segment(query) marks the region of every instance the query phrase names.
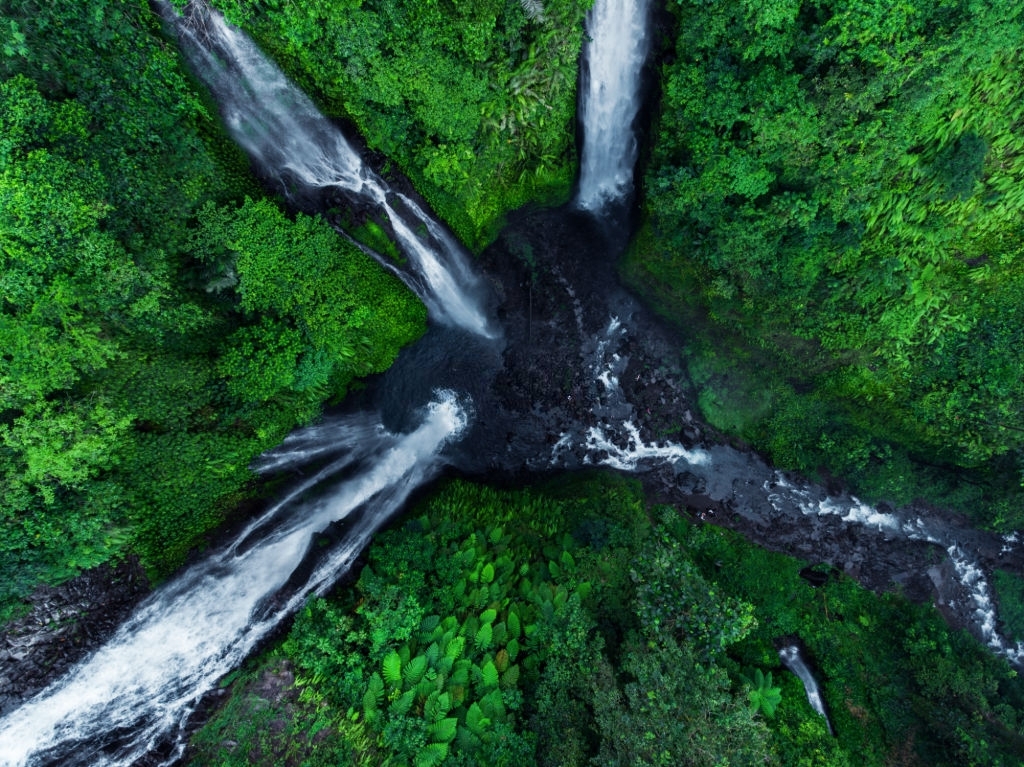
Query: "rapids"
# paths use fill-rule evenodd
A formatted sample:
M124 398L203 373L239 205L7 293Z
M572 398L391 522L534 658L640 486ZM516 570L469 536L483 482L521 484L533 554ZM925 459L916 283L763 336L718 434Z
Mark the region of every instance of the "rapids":
M562 210L520 212L480 261L501 297L492 297L456 239L411 197L394 191L368 166L336 127L241 32L195 1L184 16L156 0L193 68L219 103L226 126L270 181L300 208L311 191L337 193L356 207L382 214L412 267L407 270L377 256L422 298L433 321L430 331L343 413L296 432L253 464L257 472L307 472L303 479L237 536L151 595L106 645L0 722L0 765L129 765L158 750L170 765L183 752L188 719L203 696L309 596L330 590L378 528L396 513L410 494L451 464L467 474L517 480L534 472L602 466L639 473L652 495L734 527L756 542L810 560L827 562L879 590L900 582L925 599L936 593L953 618L1015 662L1024 651L999 637L985 573L996 565L1022 569L1021 546L917 509L876 508L777 471L754 454L725 445L693 418L685 373L678 367L679 341L617 284L614 267L628 233L601 226L631 204L637 149L638 81L648 50L647 7L631 0L597 0L589 16L579 99L584 149L574 203ZM525 242L536 259L529 265L519 255ZM936 549L946 558L944 568L934 566Z

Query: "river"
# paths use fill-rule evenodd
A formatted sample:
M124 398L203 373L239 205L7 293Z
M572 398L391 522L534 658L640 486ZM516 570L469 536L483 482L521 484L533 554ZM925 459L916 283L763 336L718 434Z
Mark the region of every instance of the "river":
M167 765L181 757L188 720L204 695L310 595L328 591L380 527L399 511L406 498L449 466L479 477L523 478L535 473L598 466L641 474L650 492L740 530L757 542L814 561L828 562L877 589L899 582L938 596L954 618L1016 663L1024 652L998 635L986 571L995 564L1020 569L1022 553L1015 541L970 530L955 519L913 509L875 508L775 470L755 454L732 448L710 435L693 414L684 373L672 364L680 342L616 281L613 267L629 235L619 224L633 200L642 73L650 45L647 0L598 0L589 14L580 87L580 112L583 129L580 178L571 203L562 209L515 213L505 234L474 264L450 232L414 196L393 190L370 168L342 133L241 32L198 3L180 18L170 6L157 4L196 74L215 96L228 129L263 172L295 205L316 213L320 194L343 195L351 204L381 212L408 263L404 268L377 254L427 305L431 328L362 398L362 405L298 431L253 466L263 473L310 466L311 474L221 548L152 594L101 649L0 721L0 763L7 765L129 765L158 751ZM514 254L516 240L529 243L537 259L530 269ZM331 545L312 547L324 530ZM933 564L936 547L944 552L944 565ZM671 422L670 439L655 439Z

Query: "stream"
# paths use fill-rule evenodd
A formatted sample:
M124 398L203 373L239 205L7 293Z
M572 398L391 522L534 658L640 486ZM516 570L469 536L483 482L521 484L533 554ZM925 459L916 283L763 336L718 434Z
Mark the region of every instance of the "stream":
M190 65L216 99L226 126L264 176L297 208L316 213L344 198L350 206L379 215L408 261L404 267L372 253L424 300L431 322L429 332L344 411L298 431L252 465L259 474L304 471L302 479L226 544L147 597L103 645L64 675L0 719L0 766L174 764L184 751L190 717L209 691L312 594L324 594L337 582L378 529L399 513L406 499L449 467L482 479L525 480L538 473L598 466L639 474L651 496L740 531L762 546L832 565L879 591L898 585L913 598L935 600L954 624L968 627L995 651L1020 664L1024 649L1000 637L987 574L995 566L1024 571L1024 552L1016 539L975 531L957 517L915 508L874 507L774 469L756 454L729 446L696 419L675 336L619 285L613 269L629 237L622 224L632 205L643 72L650 45L648 0L598 0L589 14L579 91L583 130L580 178L571 203L559 210L521 210L475 264L450 232L413 195L393 190L368 166L346 138L246 37L201 3L192 3L182 17L167 3L156 3Z

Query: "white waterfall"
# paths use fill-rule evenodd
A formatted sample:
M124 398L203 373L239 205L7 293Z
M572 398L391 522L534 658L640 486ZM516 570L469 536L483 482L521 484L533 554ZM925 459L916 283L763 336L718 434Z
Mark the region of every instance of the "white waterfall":
M482 303L484 291L481 281L468 266L468 255L453 237L434 235L444 229L406 198L397 194L366 165L338 128L316 109L311 100L290 82L243 32L227 23L220 13L201 2L193 2L183 17L165 0L156 3L164 19L175 29L182 50L195 72L215 97L231 135L265 172L277 179L284 189L335 188L367 201L387 216L412 267L411 274L386 263L424 303L432 319L487 337L496 336ZM424 238L415 232L421 225L432 235Z
M826 725L830 734L834 734L832 727L819 686L811 671L804 661L798 645L787 645L778 651L783 665L800 679L804 687L809 703L814 710L825 719Z
M587 18L588 39L584 48L585 66L580 94L580 111L583 128L583 142L579 184L575 203L578 208L595 211L632 193L632 181L638 150L634 124L640 105L640 75L649 49L648 0L596 0Z
M312 449L320 455L330 445L343 455L249 525L232 546L185 571L177 579L155 592L99 651L0 722L0 765L7 767L43 764L80 765L130 765L183 725L201 697L218 679L239 665L259 641L310 594L326 592L412 490L430 479L440 465L439 450L466 427L466 413L451 392L443 392L427 407L420 427L408 434L392 434L380 427L377 414L363 413L310 429L292 438L260 462L266 467L282 467ZM343 541L319 561L305 582L293 588L288 579L304 556L314 533L352 515ZM298 501L303 492L344 467L352 467L351 477L310 501Z

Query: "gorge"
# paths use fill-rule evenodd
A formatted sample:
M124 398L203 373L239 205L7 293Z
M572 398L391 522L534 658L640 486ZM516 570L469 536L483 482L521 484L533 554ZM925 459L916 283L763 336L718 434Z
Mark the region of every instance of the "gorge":
M643 3L598 0L591 12L580 108L583 131L579 185L572 203L561 210L520 210L475 267L450 233L415 198L392 189L367 167L338 130L239 32L214 12L194 2L181 22L169 5L159 4L197 74L213 92L228 127L262 173L297 207L319 213L343 198L391 232L407 262L404 266L374 254L424 301L432 322L428 333L340 413L296 433L253 465L262 474L311 467L312 473L243 530L235 541L187 570L152 595L105 646L63 679L0 720L0 752L8 765L134 764L156 748L172 763L182 754L187 719L202 697L311 594L324 594L410 494L450 465L465 475L502 479L598 465L640 474L651 493L681 507L696 508L764 545L833 565L880 591L897 581L919 599L936 593L954 621L971 629L995 651L1018 663L1024 652L997 634L991 595L982 568L1021 570L1024 555L1017 543L918 508L872 508L846 493L833 492L775 470L757 456L717 440L696 420L683 373L675 364L674 336L618 284L614 268L629 233L608 225L630 205L636 156L637 84L646 54L646 33L636 25L650 13ZM330 542L311 557L312 539L330 527Z

